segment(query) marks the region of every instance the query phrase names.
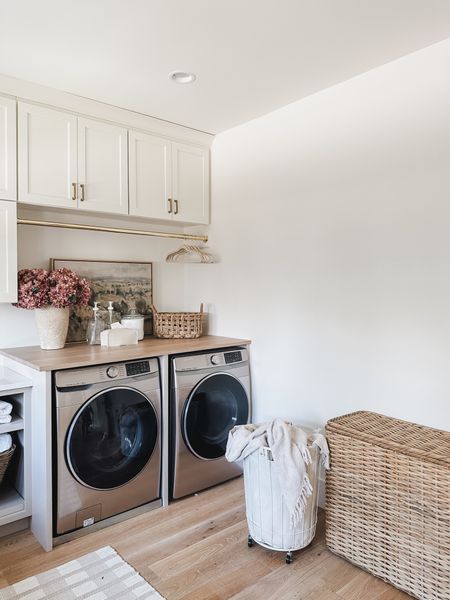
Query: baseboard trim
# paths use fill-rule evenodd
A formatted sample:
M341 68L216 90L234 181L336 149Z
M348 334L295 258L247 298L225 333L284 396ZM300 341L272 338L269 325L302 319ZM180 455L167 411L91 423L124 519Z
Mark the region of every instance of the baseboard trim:
M12 534L17 533L24 530L29 529L30 525L30 518L26 517L17 521L0 526L0 538L2 538Z

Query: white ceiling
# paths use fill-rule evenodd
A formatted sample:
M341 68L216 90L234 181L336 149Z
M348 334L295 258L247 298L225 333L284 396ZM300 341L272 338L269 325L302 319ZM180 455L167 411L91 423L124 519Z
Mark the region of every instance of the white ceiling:
M450 0L0 0L0 73L47 85L213 133L227 129L370 69L450 36ZM176 85L168 80L167 74L176 69L196 72L198 79L193 85Z

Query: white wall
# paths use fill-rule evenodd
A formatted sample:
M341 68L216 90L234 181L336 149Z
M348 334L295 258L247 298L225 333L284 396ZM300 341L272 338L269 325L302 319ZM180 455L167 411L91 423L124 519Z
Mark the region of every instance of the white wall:
M359 409L367 409L442 428L450 429L450 73L450 39L389 64L219 135L214 142L212 159L213 223L210 233L211 246L220 252L221 264L186 266L185 302L193 306L202 299L208 303L214 333L252 338L255 421L277 416L321 425L330 417Z
M173 240L91 232L24 226L19 226L18 233L19 268L41 267L49 268L49 258L70 258L153 262L154 301L157 307L167 310L178 310L183 301L183 265L164 263L167 254L180 246L180 241ZM37 345L39 341L35 324L33 311L15 308L8 304L0 304L0 347L9 347ZM84 221L78 215L56 214L49 212L27 212L22 211L22 217L57 221L62 220L77 222ZM107 226L158 229L150 224L120 222L120 218L99 218L95 219L91 217L89 222Z

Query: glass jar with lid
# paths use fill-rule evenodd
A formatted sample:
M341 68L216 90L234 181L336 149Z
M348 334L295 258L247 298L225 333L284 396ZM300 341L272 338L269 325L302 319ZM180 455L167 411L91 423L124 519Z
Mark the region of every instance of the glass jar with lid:
M138 340L142 340L144 337L144 316L138 312L134 307L126 314L121 317L121 324L130 329L134 329L138 331Z

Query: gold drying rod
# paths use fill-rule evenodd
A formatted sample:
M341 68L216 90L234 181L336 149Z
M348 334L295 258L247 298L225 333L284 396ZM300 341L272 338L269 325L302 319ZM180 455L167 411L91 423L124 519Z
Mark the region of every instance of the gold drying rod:
M17 219L17 225L27 225L79 230L96 231L121 234L136 235L151 237L157 237L179 239L184 240L201 241L206 243L208 240L208 235L200 235L180 233L173 233L137 230L131 229L97 226L56 222L25 219Z

